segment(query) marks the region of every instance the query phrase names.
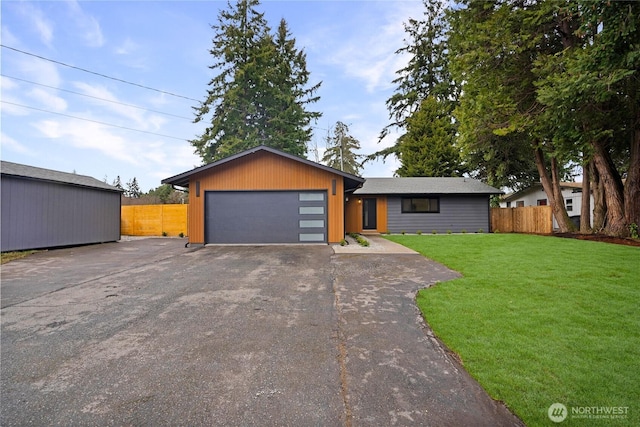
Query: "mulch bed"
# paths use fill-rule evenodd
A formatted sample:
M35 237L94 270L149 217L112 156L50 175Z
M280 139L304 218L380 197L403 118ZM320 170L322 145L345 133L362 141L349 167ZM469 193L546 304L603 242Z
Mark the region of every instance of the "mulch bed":
M572 238L581 240L585 240L596 241L615 244L623 245L640 247L640 239L636 239L616 237L600 234L590 234L568 233L554 233L553 236L564 238Z

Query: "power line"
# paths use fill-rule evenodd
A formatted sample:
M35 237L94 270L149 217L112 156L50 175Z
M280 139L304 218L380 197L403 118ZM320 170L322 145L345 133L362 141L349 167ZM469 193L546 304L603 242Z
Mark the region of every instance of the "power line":
M170 113L160 111L121 102L98 97L77 92L57 87L47 85L31 81L0 73L1 76L20 81L44 87L61 91L81 96L125 106L147 111L165 115L188 120L191 121L192 119L188 117L177 115Z
M38 55L15 48L1 44L0 45L2 47L8 49L43 60L74 69L116 81L131 85L161 93L168 95L193 101L200 103L201 101L196 99L181 95L157 89L147 86L110 76L93 71L54 60Z
M90 119L79 117L44 109L33 107L11 102L4 100L0 100L2 103L16 106L33 110L62 116L75 119L80 120L91 122L103 125L122 129L142 133L158 136L174 139L182 141L188 141L187 139L168 135L151 132L108 123Z

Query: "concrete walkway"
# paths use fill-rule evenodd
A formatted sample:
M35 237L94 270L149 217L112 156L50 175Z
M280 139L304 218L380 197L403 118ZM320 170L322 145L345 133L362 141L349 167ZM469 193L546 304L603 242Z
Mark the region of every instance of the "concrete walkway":
M413 254L417 254L417 252L404 246L388 240L379 235L372 234L362 236L371 244L368 246L362 246L353 239L347 235L346 240L348 244L343 246L336 244L332 245L333 249L336 254Z

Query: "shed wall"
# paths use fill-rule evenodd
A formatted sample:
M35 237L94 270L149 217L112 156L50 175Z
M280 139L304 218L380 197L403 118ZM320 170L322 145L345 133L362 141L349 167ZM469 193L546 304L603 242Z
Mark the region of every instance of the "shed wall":
M1 182L1 251L10 251L117 241L120 237L120 193L88 188L9 176L4 175Z
M395 233L405 232L410 233L415 233L420 230L424 233L430 233L434 230L438 233L445 233L449 231L458 233L464 230L468 232L476 232L481 229L485 232L490 232L489 199L487 195L462 195L458 196L442 195L440 199L440 213L401 213L401 197L388 197L388 231Z
M248 191L271 190L323 190L328 192L328 243L336 243L344 238L344 205L343 201L344 187L344 178L336 174L267 152L258 152L237 159L191 177L189 187L189 243L202 244L205 240L205 232L204 228L205 220L205 191ZM333 180L337 191L333 194ZM199 196L196 188L199 184Z

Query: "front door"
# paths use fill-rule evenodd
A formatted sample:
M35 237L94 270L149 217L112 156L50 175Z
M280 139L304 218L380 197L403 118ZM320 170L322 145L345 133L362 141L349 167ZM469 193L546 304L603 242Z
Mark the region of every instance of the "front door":
M377 215L376 211L377 199L375 198L363 198L363 230L375 230L377 227Z

